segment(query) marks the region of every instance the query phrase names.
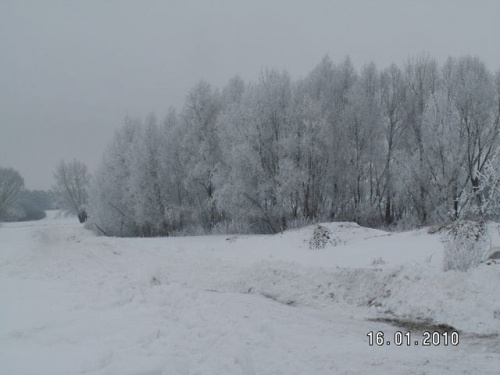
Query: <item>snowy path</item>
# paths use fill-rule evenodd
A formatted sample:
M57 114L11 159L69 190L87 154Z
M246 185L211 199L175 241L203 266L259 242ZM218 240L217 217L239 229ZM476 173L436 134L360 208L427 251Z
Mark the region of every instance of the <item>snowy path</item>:
M84 374L155 375L178 374L451 374L498 374L500 366L500 341L496 338L485 339L463 338L459 346L421 347L369 347L367 331L383 331L391 338L397 328L384 324L367 321L364 309L345 303L287 304L244 291L247 284L238 282L263 264L261 259L236 260L224 246L238 246L218 237L195 239L115 239L94 237L77 225L61 219L24 224L5 224L0 230L0 373L12 375L31 374Z

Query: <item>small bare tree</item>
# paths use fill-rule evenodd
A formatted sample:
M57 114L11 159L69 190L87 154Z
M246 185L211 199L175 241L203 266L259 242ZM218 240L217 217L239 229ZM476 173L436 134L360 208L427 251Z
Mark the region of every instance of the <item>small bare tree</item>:
M479 265L482 261L486 260L490 249L487 245L485 239L486 229L484 222L470 221L456 221L446 235L444 259L444 271L455 270L465 272Z
M24 184L24 180L18 172L12 168L0 168L0 213L2 212L17 199L19 192L23 190Z
M63 209L70 213L77 215L80 223L84 223L87 219L87 213L86 208L88 200L88 190L90 183L90 175L87 166L83 163L75 159L71 162L65 162L63 159L58 165L54 176L56 180L56 186L54 190L58 198L60 204Z

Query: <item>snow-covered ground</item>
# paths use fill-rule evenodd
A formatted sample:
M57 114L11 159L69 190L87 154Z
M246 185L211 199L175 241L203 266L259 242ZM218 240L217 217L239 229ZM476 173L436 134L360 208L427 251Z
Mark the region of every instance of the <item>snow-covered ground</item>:
M351 223L322 224L330 231L330 240L323 249L309 249L315 226L294 230L273 236L214 236L148 239L124 239L97 237L86 230L73 218L65 218L52 211L45 220L37 222L3 224L0 228L0 374L62 374L164 375L171 374L399 374L499 374L500 366L500 266L483 265L467 273L442 272L443 248L439 235L430 235L424 230L401 233L390 233L360 227ZM371 320L384 317L412 320L429 320L450 325L460 331L460 344L456 346L369 346L367 334L371 331L383 331L386 338L392 340L396 331L407 329ZM498 225L489 225L493 246L499 246ZM412 330L413 339L422 343L420 331Z

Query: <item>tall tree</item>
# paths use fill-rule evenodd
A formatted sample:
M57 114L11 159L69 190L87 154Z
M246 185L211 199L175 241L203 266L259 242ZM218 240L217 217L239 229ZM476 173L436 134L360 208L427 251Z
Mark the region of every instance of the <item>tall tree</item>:
M430 178L427 172L426 163L426 155L424 139L424 115L433 98L437 88L438 74L436 61L427 56L421 56L409 60L406 65L405 76L407 88L406 105L405 109L407 126L411 133L412 142L414 146L409 148L408 163L411 167L412 173L413 184L416 188L416 193L411 194L414 208L418 215L420 224L426 225L428 217L428 204L429 184Z
M66 162L63 160L59 163L54 174L56 181L56 186L54 189L58 197L62 208L71 213L77 215L80 223L84 223L87 219L88 190L90 183L90 175L87 166L83 163L75 159L70 162Z
M449 59L446 67L450 72L450 78L447 82L448 94L455 121L455 128L459 131L462 138L466 175L474 196L472 203L481 208L482 202L482 195L479 191L481 175L494 150L498 144L500 127L500 109L496 97L494 79L484 64L476 58L466 56L458 59Z
M383 145L380 118L379 77L375 64L371 63L365 67L350 91L345 118L345 144L349 147L344 151L348 155L349 173L345 173L346 177L348 193L352 198L350 203L352 214L351 220L362 223L372 222L377 204L376 180L381 168L381 157Z
M132 165L133 146L141 125L139 121L127 118L123 127L116 132L112 142L105 151L101 162L92 180L89 203L91 227L100 234L125 237L130 236L139 236L140 234L134 211L134 206L130 203L135 201L135 193L131 183L131 179L133 174Z
M24 180L18 172L12 168L4 168L0 167L0 213L4 212L9 206L15 202L24 187Z
M381 196L381 203L383 203L384 219L386 224L391 224L394 219L394 209L393 205L394 197L394 178L393 167L395 152L399 144L404 124L403 118L404 114L404 105L406 98L406 87L403 80L403 75L400 69L394 63L381 73L380 78L380 87L381 93L380 98L381 116L383 128L383 133L386 142L385 153L385 163L383 171L383 193Z
M216 207L214 177L220 160L220 150L216 127L216 121L220 108L219 93L213 90L208 83L201 81L191 89L185 101L184 107L180 115L179 125L182 129L181 136L178 140L183 148L179 156L182 167L186 175L185 183L190 196L192 211L192 215L199 218L205 228L210 229L218 222L220 217Z

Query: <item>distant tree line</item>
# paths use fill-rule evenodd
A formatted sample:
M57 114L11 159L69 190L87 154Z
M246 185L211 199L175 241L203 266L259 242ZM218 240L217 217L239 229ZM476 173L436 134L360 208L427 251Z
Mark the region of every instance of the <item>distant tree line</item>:
M380 71L372 62L357 72L348 58L336 65L327 56L303 79L293 80L287 72L268 70L262 72L258 81L249 83L235 76L220 91L202 81L190 90L180 111L172 109L162 122L152 115L143 120L127 119L110 144L93 179L89 202L90 226L100 234L122 236L161 236L177 234L244 232L274 232L318 221L353 221L363 225L406 228L445 222L462 218L491 218L497 216L500 203L498 188L500 162L498 154L500 118L500 71L494 75L479 59L469 56L449 58L441 67L428 55L411 59L402 66L392 65Z
M44 219L46 216L45 210L50 210L55 208L55 198L52 192L40 190L29 190L25 189L21 191L17 200L9 210L11 220L20 221L28 221Z
M24 180L18 171L11 168L0 168L0 221L18 221L39 220L45 217L45 211L54 208L54 197L53 193L39 190L28 190L24 188Z
M0 168L0 221L19 221L40 220L46 216L45 210L58 209L78 217L81 224L87 220L87 213L88 191L90 183L90 174L86 165L75 159L69 162L62 160L58 163L54 176L57 184L49 191L35 190L31 191L24 188L24 180L18 171L11 168Z

